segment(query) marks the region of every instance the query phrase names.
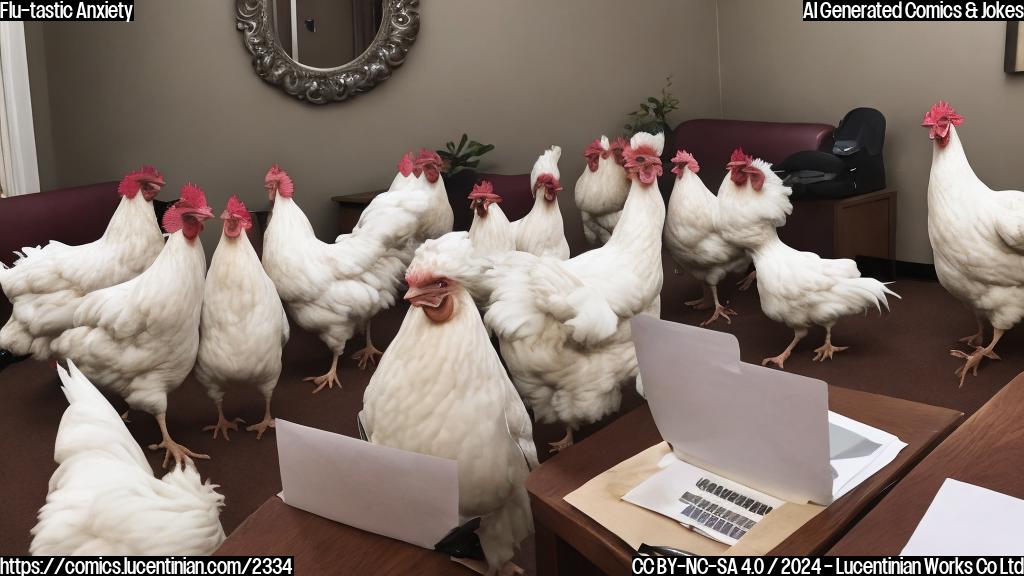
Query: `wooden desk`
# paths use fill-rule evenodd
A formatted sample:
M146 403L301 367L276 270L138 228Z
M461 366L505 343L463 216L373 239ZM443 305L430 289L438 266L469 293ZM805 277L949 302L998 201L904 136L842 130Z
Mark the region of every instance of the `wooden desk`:
M290 507L274 495L242 523L224 542L214 555L286 555L295 557L295 574L372 574L384 576L404 576L409 574L470 576L474 572L450 560L448 556L354 528Z
M352 230L357 223L362 212L369 203L378 195L386 190L386 189L351 195L336 196L332 197L332 201L336 203L340 208L338 220L338 235L348 233Z
M897 216L897 194L895 190L883 190L841 199L798 199L793 201L793 211L785 226L779 229L779 235L782 240L795 249L815 252L823 258L852 258L863 256L893 261L895 257L895 240Z
M914 469L830 551L829 555L898 555L906 544L946 478L951 478L1024 499L1024 373L1016 377L943 442Z
M622 540L564 501L563 497L600 473L662 440L655 426L648 407L644 405L627 414L585 440L547 461L531 474L527 481L535 520L538 576L561 574L628 574L633 550ZM772 554L787 555L819 554L829 549L857 519L879 499L885 490L903 476L962 420L963 414L957 411L904 400L830 386L829 401L831 410L895 434L908 445L891 464L816 516L774 550Z

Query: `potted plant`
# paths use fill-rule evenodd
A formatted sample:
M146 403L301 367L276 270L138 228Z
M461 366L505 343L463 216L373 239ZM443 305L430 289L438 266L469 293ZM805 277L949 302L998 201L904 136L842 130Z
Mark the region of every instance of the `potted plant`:
M626 131L625 136L630 137L638 132L646 132L654 134L662 131L667 135L672 129L668 116L679 108L679 100L669 91L672 84L672 77L668 76L662 89L660 98L652 96L640 104L639 108L628 114L629 121L624 127Z
M468 229L471 218L466 211L459 209L463 206L468 206L467 197L476 181L477 177L476 171L482 156L494 149L494 145L481 143L470 139L464 132L457 144L451 141L447 142L444 149L436 151L443 161L442 174L450 203L455 211L455 230L464 230Z

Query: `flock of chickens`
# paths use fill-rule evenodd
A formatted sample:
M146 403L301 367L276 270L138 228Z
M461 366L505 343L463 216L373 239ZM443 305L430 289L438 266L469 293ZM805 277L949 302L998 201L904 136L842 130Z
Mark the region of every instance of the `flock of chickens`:
M13 267L0 269L0 285L13 304L13 314L0 333L0 347L41 360L66 361L58 370L69 405L61 422L54 456L59 464L33 534L33 554L199 554L212 552L225 538L217 516L224 499L200 479L191 458L209 458L175 442L166 425L167 397L193 370L219 411L212 437L239 428L221 409L225 391L237 385L256 386L267 400L264 419L247 429L261 435L274 425L270 407L291 320L319 336L332 353L330 369L310 379L318 391L338 385L338 362L356 331L364 331L367 343L355 356L362 368L378 364L366 390L359 422L371 442L458 460L461 517L481 517L479 534L489 572L513 573L512 553L533 528L524 481L537 459L531 420L564 424L566 435L552 450L572 445L573 430L618 410L622 385L635 378L642 393L630 328L633 315L660 315L663 243L679 266L706 285L705 297L687 304L715 309L705 324L736 314L720 302L717 286L728 273L745 273L753 262L762 309L769 318L792 327L795 337L780 355L763 360L780 368L813 324L827 329L814 360L827 360L846 348L832 345L831 328L841 317L888 305L886 285L861 276L853 260L829 260L785 246L776 233L791 212L790 190L764 161L735 150L716 195L702 184L697 159L681 149L671 159L675 181L667 208L658 187L665 136L638 132L630 140L599 138L585 149L587 164L574 189L587 240L598 247L570 259L558 203L560 147L545 150L531 171L532 211L510 223L490 183L479 182L468 197L475 217L469 232L452 232L453 214L441 176L442 160L429 150L403 156L389 190L373 199L352 231L329 243L320 241L294 198L295 186L285 170L272 166L264 180L273 208L260 260L245 234L253 222L242 201L233 196L220 216L224 230L208 270L198 234L214 215L201 188L189 183L164 217L165 242L151 202L165 182L151 166L126 175L118 188L122 199L102 238L88 245L26 248ZM929 228L941 283L979 315L979 333L966 341L977 346L959 372L961 379L992 351L999 338L1024 315L1024 226L1021 193L993 193L976 179L966 161L954 128L963 119L941 102L924 119L935 142L929 194ZM158 481L115 410L93 385L122 395L131 408L152 413L161 429L165 469L172 456L178 465ZM410 308L395 338L382 355L370 340L372 317L395 303L404 282ZM981 348L983 318L996 329L991 344Z

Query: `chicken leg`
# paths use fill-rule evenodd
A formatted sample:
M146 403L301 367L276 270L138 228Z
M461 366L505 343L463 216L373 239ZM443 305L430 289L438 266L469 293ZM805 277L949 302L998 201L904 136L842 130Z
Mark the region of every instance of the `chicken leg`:
M702 327L710 324L720 318L724 318L728 324L731 324L731 315L738 315L735 311L730 308L724 306L720 303L717 292L717 285L711 285L710 288L713 299L715 310L712 316L700 324Z
M566 435L561 439L555 442L549 443L551 453L557 453L567 448L573 444L573 429L566 425Z
M257 431L257 440L260 440L267 428L275 428L275 422L271 415L270 405L271 403L271 397L268 395L265 399L265 413L262 421L256 424L247 427L246 431Z
M222 401L217 401L216 405L218 412L218 420L216 424L203 427L204 432L213 431L213 439L217 438L218 433L222 433L225 440L230 441L228 430L238 431L238 422L246 423L242 418L236 418L230 421L225 418L222 408Z
M975 312L975 317L977 325L977 331L974 335L967 336L958 340L959 342L964 343L970 346L979 346L983 344L984 334L984 327L981 316Z
M694 300L684 301L684 304L697 310L710 309L715 304L711 296L709 285L705 283L702 286L702 297Z
M365 328L366 343L364 348L353 354L352 358L358 360L359 369L366 370L368 365L376 366L377 357L382 355L382 352L373 345L370 330L371 322L368 321Z
M764 359L761 364L762 366L766 366L770 363L775 365L780 369L784 369L784 363L786 359L788 359L798 342L806 336L808 331L806 328L796 328L794 331L794 338L783 352L777 356Z
M955 371L955 375L960 376L960 382L958 388L962 388L968 371L971 371L973 375L977 375L978 368L983 357L998 361L1001 358L994 352L994 348L1003 335L1005 330L994 327L994 331L993 338L990 344L986 347L977 346L974 352L969 354L959 350L950 350L951 355L965 360L964 365Z
M752 271L737 284L740 291L745 291L749 289L756 281L756 277L757 273L756 269Z
M336 384L341 388L341 384L337 374L337 366L339 358L339 354L334 354L331 367L328 372L320 376L303 378L303 381L310 381L318 386L313 391L314 394L322 390L325 386L330 389Z
M831 344L831 326L826 326L826 339L824 344L815 350L815 354L813 361L819 362L817 361L831 360L834 353L840 352L848 349L848 346L837 347Z
M202 459L210 459L209 455L196 453L179 444L172 439L167 428L165 414L162 413L155 416L161 431L162 437L162 441L158 444L152 444L147 448L154 450L165 449L165 454L162 466L166 470L169 457L174 456L176 465L184 467L184 462L192 462L191 458Z

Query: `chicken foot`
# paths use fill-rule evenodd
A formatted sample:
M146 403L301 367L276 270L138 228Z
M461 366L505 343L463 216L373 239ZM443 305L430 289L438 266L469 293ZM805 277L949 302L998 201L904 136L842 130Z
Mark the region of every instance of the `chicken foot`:
M833 346L831 343L831 325L826 328L826 336L825 343L820 347L815 350L815 355L812 361L821 362L827 359L831 361L834 353L840 352L848 349L848 346Z
M700 324L701 327L711 324L720 318L724 318L728 324L731 324L731 320L730 316L737 315L737 312L732 309L722 305L719 300L716 285L711 285L710 288L713 299L715 310L712 316Z
M737 283L740 291L747 291L756 281L757 272L756 269L748 274L744 279Z
M976 314L975 316L977 325L977 332L972 335L964 337L959 339L958 342L964 343L970 346L982 346L984 339L984 328L982 320L980 316Z
M238 418L229 421L224 415L221 401L217 401L216 405L218 412L218 420L216 424L203 427L204 432L213 431L213 439L217 439L218 433L222 433L225 440L230 441L228 430L238 431L238 422L245 423L244 419Z
M986 347L977 346L974 352L969 354L959 350L951 350L950 354L955 357L961 358L965 360L964 365L955 371L955 375L960 376L960 382L958 388L962 388L964 384L966 376L969 370L975 377L982 358L988 358L994 360L1000 360L1000 357L994 352L994 348L1003 335L1005 330L994 328L993 338L990 344Z
M247 427L246 430L250 432L255 431L257 432L257 440L260 440L262 436L268 428L275 428L275 422L271 415L271 411L270 409L271 399L269 395L265 400L265 412L262 421L256 424Z
M336 384L341 388L341 384L337 374L337 368L339 357L336 353L333 358L332 365L328 372L320 376L303 378L303 381L312 382L318 386L312 391L315 394L321 391L324 387L331 388Z
M566 435L561 439L555 442L549 443L551 453L558 453L572 445L574 443L573 436L573 429L566 425Z
M684 301L684 305L699 310L711 309L714 305L714 301L711 296L711 292L708 284L702 284L702 294L701 298L687 301Z
M165 414L162 413L155 416L161 431L162 437L162 441L158 444L152 444L147 447L154 451L161 449L165 449L165 454L162 466L166 470L169 458L173 455L175 460L176 465L184 467L185 462L192 463L192 458L210 460L209 455L196 453L179 444L172 439L167 428Z
M770 363L775 365L780 369L784 369L784 362L788 359L798 342L806 336L808 331L806 328L794 329L794 338L783 352L777 356L763 359L761 365L766 366Z
M365 328L365 332L366 342L365 347L353 354L352 358L358 360L359 369L366 370L369 365L376 366L377 361L377 357L382 355L382 352L373 345L371 337L370 322L368 321Z

